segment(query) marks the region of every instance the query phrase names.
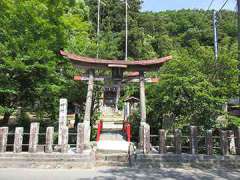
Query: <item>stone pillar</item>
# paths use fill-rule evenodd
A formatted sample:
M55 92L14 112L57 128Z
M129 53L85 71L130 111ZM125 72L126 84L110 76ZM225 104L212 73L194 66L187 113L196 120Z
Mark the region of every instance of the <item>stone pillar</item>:
M207 130L206 133L206 140L205 138L206 145L207 155L212 155L213 153L213 141L212 134L212 130Z
M68 140L68 135L69 135L68 131L68 127L64 127L62 130L62 140L61 149L61 153L67 153L69 149Z
M236 142L237 150L237 154L240 155L240 127L238 127L236 131Z
M129 114L130 116L130 103L129 102L125 102L124 105L124 119L125 121L128 120Z
M84 135L85 124L83 123L79 123L77 127L77 137L76 152L78 153L82 153L84 150L84 137L85 133Z
M38 152L37 151L38 140L39 130L39 123L31 123L30 131L29 144L29 149L28 151L32 153Z
M94 86L94 70L89 70L89 75L88 88L86 100L84 119L86 133L85 139L85 143L87 143L87 145L90 141L90 132L91 134L90 129L91 131L90 126L90 124L91 112L93 96Z
M222 130L220 132L220 141L221 147L222 155L228 155L229 154L228 141L227 136L227 132Z
M118 105L121 94L121 81L116 84L118 84L117 87L116 99L115 104L115 111L118 112Z
M159 153L162 154L166 153L166 137L165 130L164 129L160 129L159 132Z
M198 148L197 133L197 127L195 126L190 126L190 131L191 133L190 137L190 141L191 153L193 154L197 154L198 152Z
M22 152L22 148L23 136L24 128L22 127L16 127L15 131L14 142L14 153L18 153Z
M177 129L175 129L174 134L175 149L176 154L181 154L182 152L181 140L182 134L181 130Z
M53 151L53 141L54 131L54 127L47 127L46 134L46 141L45 152L48 153L52 153Z
M8 127L0 127L0 153L2 153L6 151L7 143L8 131Z
M64 129L67 125L67 108L68 104L67 99L60 99L59 110L59 122L58 137L58 145L61 145L62 143L62 135L63 127Z
M236 149L235 140L234 133L231 129L229 132L228 130L229 136L229 141L230 149L229 150L232 155L235 155L236 153Z
M144 125L143 123L140 127L140 137L139 144L139 148L142 149L144 154L146 154L150 152L150 127L146 122Z
M146 123L146 104L145 89L145 83L144 72L139 72L140 76L139 74L140 86L140 104L141 120L141 124L144 123Z

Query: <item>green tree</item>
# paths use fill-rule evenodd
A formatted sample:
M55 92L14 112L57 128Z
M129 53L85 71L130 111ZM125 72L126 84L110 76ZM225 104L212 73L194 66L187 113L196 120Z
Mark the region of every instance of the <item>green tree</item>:
M40 117L45 113L49 114L52 119L56 118L58 103L60 97L64 95L66 97L70 94L65 92L69 86L73 87L77 85L71 80L73 76L72 69L68 63L57 55L59 50L65 48L73 48L70 43L72 39L77 38L79 43L85 40L88 36L88 29L89 25L87 21L88 15L88 10L85 6L84 1L55 1L45 0L41 1L35 0L25 0L21 1L9 0L4 0L0 2L0 14L3 18L0 19L1 26L0 29L0 70L1 80L0 91L0 102L1 110L5 115L5 120L7 121L11 112L18 106L32 109L36 106L35 110ZM85 38L80 41L79 36Z

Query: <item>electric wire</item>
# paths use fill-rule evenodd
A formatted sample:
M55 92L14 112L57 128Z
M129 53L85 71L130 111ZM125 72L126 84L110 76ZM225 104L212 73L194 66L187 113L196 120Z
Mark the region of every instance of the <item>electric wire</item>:
M209 6L208 7L207 11L210 9L214 1L215 0L212 0Z
M218 12L219 14L225 6L229 0L226 0Z

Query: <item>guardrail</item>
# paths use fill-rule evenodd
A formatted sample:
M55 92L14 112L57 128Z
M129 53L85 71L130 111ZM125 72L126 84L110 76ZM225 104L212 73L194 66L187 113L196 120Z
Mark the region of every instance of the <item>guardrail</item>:
M130 142L131 142L131 124L128 122L124 122L123 125L123 133L127 134L126 135L127 141Z
M101 132L103 128L103 121L102 120L98 123L98 127L96 141L98 142L100 139Z

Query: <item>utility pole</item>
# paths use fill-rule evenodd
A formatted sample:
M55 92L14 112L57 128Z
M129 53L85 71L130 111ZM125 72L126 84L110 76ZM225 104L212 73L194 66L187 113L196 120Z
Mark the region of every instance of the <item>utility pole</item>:
M125 29L126 27L125 32L125 61L129 60L128 59L128 0L125 0L125 14L126 12L125 17Z
M97 15L98 13L97 18L97 60L99 57L99 47L100 33L100 8L101 0L98 0L98 4L97 8L98 6L97 10L98 8L98 12Z
M237 0L237 16L238 22L237 26L238 32L238 70L240 71L240 0ZM238 84L240 84L240 73L238 75ZM239 95L238 100L240 105L240 89L239 91Z
M214 9L213 11L213 23L214 37L214 55L215 63L217 63L218 57L218 41L217 26L217 22L218 24L217 19L217 13Z

